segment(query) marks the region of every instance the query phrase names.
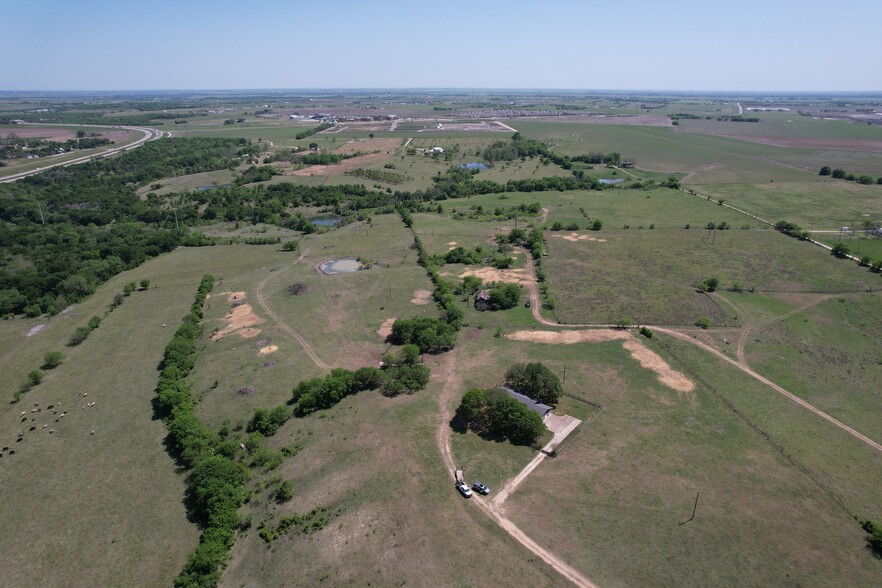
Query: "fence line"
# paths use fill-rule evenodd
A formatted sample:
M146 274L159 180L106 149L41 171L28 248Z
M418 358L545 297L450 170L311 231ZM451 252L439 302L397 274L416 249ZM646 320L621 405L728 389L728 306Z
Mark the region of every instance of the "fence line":
M777 440L756 423L718 390L699 374L666 344L653 338L649 339L667 352L686 371L706 388L730 410L757 432L791 464L804 474L855 519L859 521L862 520L848 505L843 497L835 490L822 481L807 467L801 463Z

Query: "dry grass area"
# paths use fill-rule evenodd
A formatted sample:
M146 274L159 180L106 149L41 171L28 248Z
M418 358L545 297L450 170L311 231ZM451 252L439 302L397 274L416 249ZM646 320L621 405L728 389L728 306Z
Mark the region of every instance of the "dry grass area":
M549 344L572 344L588 342L595 342L632 339L628 331L607 329L593 329L587 330L549 331L523 330L507 334L505 337L513 340Z
M686 395L662 385L650 371L640 368L615 341L585 345L533 346L526 350L531 358L555 365L555 355L568 365L566 391L602 404L604 409L553 459L546 459L507 500L506 513L539 544L547 547L601 586L668 585L832 585L877 583L879 563L865 550L862 530L848 514L771 446L706 390L699 388ZM701 493L695 519L681 525L691 515L696 493ZM570 401L565 396L561 409L568 410ZM548 499L553 488L553 507Z
M366 139L353 139L334 150L335 153L346 154L358 152L365 152L380 151L389 154L394 153L397 148L401 145L402 140L399 138L370 138Z
M675 370L660 356L631 335L628 331L607 329L595 329L591 330L563 331L518 331L508 334L506 338L518 341L541 343L551 345L606 342L619 340L623 341L623 346L642 367L655 373L662 384L674 390L681 392L691 392L694 388L694 383L679 371Z
M533 281L528 273L525 269L506 269L484 268L466 270L458 276L461 278L472 276L480 278L485 282L502 282L523 284L527 284Z
M393 156L386 152L380 152L363 155L343 160L340 164L324 165L315 165L289 172L284 175L296 176L300 177L337 175L360 168L369 167L383 162Z

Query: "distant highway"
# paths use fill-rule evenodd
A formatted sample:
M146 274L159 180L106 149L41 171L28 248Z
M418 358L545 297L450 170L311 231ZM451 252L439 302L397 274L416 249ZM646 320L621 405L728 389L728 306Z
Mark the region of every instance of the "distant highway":
M19 123L28 126L67 127L81 127L85 126L112 129L120 129L143 133L136 141L125 145L110 148L99 153L95 153L61 161L31 170L10 175L0 178L0 183L10 183L29 176L37 174L56 167L74 165L90 161L94 158L108 157L124 151L132 150L149 141L160 139L163 135L163 131L154 128L112 125L91 125L69 124L35 123Z

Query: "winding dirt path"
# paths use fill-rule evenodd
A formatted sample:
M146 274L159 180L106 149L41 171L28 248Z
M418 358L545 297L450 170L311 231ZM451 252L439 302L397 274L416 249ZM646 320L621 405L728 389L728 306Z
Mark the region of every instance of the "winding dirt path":
M450 476L451 484L454 479L455 465L450 444L451 433L449 424L452 414L449 407L454 396L461 386L461 377L456 368L456 357L458 352L454 350L440 358L440 366L432 372L446 381L438 400L440 421L436 436L436 442ZM493 507L491 501L474 499L469 502L477 505L480 509L513 538L576 586L583 588L597 588L594 584L575 569L560 558L536 543L498 509ZM545 454L539 454L543 459Z
M281 328L298 342L303 348L306 353L318 368L329 370L330 366L324 363L317 355L309 343L297 332L278 317L272 310L267 303L262 289L274 274L272 273L259 283L256 289L256 298L263 311ZM307 252L298 257L296 261L291 265L295 265L305 258Z

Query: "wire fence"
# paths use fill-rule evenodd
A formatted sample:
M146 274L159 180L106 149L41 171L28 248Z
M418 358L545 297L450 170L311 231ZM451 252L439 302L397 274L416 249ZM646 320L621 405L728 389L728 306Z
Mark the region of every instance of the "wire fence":
M791 464L804 474L855 519L861 521L862 519L851 509L842 495L823 481L810 469L797 460L788 449L780 442L742 411L720 391L698 373L667 344L654 338L649 339L660 347L679 364L681 368L713 394L718 399L732 412L759 434Z

